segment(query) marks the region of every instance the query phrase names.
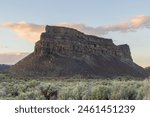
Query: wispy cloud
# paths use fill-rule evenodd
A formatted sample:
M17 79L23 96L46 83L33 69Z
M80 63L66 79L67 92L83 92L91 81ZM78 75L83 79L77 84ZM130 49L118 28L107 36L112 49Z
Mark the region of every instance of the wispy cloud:
M110 25L107 25L95 27L86 26L85 24L81 24L63 23L59 23L55 25L60 26L68 27L73 28L74 28L87 34L92 34L102 36L100 35L104 35L110 32L123 32L136 31L137 29L144 28L150 28L150 16L139 15L132 18L127 21L125 21L118 23ZM44 25L33 24L31 23L21 22L17 23L13 23L9 22L11 23L5 23L0 25L0 27L11 29L16 32L19 37L26 39L32 42L37 42L35 41L39 40L41 32L45 31L44 30Z
M21 37L22 38L26 39L32 42L37 42L35 41L39 40L41 32L45 31L44 30L44 26L43 25L39 25L30 23L23 22L15 23L8 22L10 23L4 23L0 25L0 27L11 29L16 32L17 36Z
M122 32L135 31L140 28L150 28L150 16L138 15L140 16L136 16L127 21L124 21L116 24L110 25L101 26L95 27L90 27L83 24L75 24L63 23L57 24L60 26L64 26L74 28L89 34L102 35L106 34L110 32L115 32L117 31Z
M16 63L23 58L28 55L30 54L28 53L0 53L0 64L8 64L12 65Z

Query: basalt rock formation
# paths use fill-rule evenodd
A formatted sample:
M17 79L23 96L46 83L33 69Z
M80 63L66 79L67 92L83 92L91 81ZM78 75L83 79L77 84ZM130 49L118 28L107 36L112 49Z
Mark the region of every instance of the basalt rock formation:
M39 41L37 43L36 41L34 52L10 68L10 73L15 75L28 76L70 76L80 74L80 75L91 76L102 76L106 77L117 76L124 76L129 75L127 76L145 77L146 75L144 69L133 62L130 51L129 47L127 44L123 45L115 45L111 39L108 39L85 34L74 29L64 27L50 26L46 26L46 29L45 27L46 32L42 33Z
M150 67L146 67L145 70L150 77Z

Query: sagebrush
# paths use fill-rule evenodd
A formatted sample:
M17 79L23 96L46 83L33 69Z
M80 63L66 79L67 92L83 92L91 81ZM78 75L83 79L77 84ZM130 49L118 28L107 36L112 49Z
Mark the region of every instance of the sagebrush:
M79 78L79 76L73 77L67 79L61 78L63 79L50 79L38 78L28 79L30 78L19 79L2 74L0 74L0 99L7 99L28 100L53 100L51 99L58 100L141 100L145 99L149 100L150 98L150 81L149 79L141 80L130 80L130 78L122 78L110 80L110 79L105 80L99 79L89 79Z

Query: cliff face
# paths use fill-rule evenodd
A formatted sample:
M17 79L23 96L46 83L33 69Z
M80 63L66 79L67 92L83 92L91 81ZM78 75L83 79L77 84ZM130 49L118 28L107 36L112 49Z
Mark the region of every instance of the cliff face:
M62 27L50 26L46 26L46 32L42 33L39 41L35 43L35 48L33 53L19 62L10 69L11 73L16 75L29 75L33 76L37 75L44 76L67 76L79 74L83 75L106 76L112 76L129 75L133 76L142 77L146 76L144 69L133 62L130 51L129 46L125 44L126 45L120 45L116 46L111 39L102 38L90 35L86 35L74 29Z
M150 67L146 67L145 69L149 76L150 76Z
M41 40L36 43L35 45L35 49L34 54L38 56L40 55L40 56L52 54L56 54L56 53L61 55L75 57L81 57L84 55L95 55L110 56L115 57L121 59L125 59L131 61L132 61L130 50L128 45L121 45L117 46L113 43L111 39L100 38L95 36L87 35L84 34L74 29L66 28L62 27L46 26L46 32L41 34Z

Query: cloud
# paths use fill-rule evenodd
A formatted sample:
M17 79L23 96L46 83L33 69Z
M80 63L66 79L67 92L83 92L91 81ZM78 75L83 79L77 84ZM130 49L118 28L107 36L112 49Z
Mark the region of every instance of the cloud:
M26 56L30 54L28 53L0 53L0 64L7 64L12 65L16 63L20 60L24 58Z
M113 25L109 25L94 27L90 27L83 24L77 24L63 23L59 23L58 26L62 26L74 28L79 30L88 34L101 35L102 35L106 34L110 32L114 32L118 31L121 32L136 31L137 29L144 28L150 28L150 16L138 15L140 16L136 16L127 21L121 22Z
M127 32L136 31L137 29L144 28L150 28L150 16L139 15L132 18L127 21L125 21L118 23L110 25L107 25L95 27L86 26L85 24L80 24L64 23L60 23L56 24L58 26L62 26L67 27L74 28L78 30L87 34L97 35L99 36L104 35L110 32ZM23 38L32 42L35 42L39 40L41 32L45 31L44 30L44 25L41 25L29 23L24 22L14 23L8 22L10 23L5 23L0 25L1 28L6 28L11 29L16 32L16 33L19 37Z
M3 44L0 44L0 48L2 49L3 48L7 48L7 46Z
M21 38L27 39L28 40L32 42L37 42L35 41L39 40L41 32L45 31L44 30L44 25L40 25L29 23L24 22L14 23L8 22L10 23L5 23L0 25L0 27L5 28L11 29L16 32L17 35Z

